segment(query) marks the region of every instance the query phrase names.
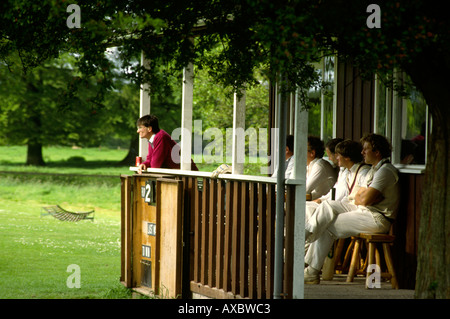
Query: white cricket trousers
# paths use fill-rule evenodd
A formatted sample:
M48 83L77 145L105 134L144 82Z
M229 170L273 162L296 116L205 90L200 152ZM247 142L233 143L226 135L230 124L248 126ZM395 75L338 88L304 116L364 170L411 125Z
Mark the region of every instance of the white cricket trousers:
M309 218L305 225L306 230L312 233L307 240L310 244L309 248L305 256L305 261L308 265L317 270L321 269L326 257L330 250L335 240L341 238L346 238L366 232L375 233L388 233L390 226L390 222L382 218L375 219L373 213L368 209L362 206L358 206L351 204L348 200L338 201L327 200L320 204Z

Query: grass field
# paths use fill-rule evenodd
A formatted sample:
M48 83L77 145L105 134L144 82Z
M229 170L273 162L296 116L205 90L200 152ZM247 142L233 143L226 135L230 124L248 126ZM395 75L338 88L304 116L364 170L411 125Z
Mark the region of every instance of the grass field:
M44 148L43 155L47 165L42 167L26 166L26 146L0 146L0 299L116 298L131 298L131 293L119 283L120 271L120 174L131 174L129 167L116 164L126 156L127 150L97 148L93 149L75 149L64 147L52 147ZM80 211L95 210L95 221L63 222L49 216L41 216L42 207L57 204L68 210ZM75 274L70 265L75 265L79 267L80 288L71 288L71 280ZM205 171L213 171L220 163L198 163L199 169ZM254 172L258 174L261 163L246 166L246 174Z
M57 298L130 298L131 293L119 284L120 272L120 184L119 173L129 173L128 167L118 167L114 162L120 161L126 154L125 150L53 148L43 150L48 166L40 168L25 166L26 147L0 147L0 171L9 173L0 173L0 299ZM41 216L41 207L56 204L70 210L95 210L95 221L63 222L49 216ZM80 289L73 286L75 272L69 268L70 264L79 266L79 275ZM71 176L71 174L101 174L114 175L118 177L93 178L78 176ZM23 174L31 172L69 174L65 176Z

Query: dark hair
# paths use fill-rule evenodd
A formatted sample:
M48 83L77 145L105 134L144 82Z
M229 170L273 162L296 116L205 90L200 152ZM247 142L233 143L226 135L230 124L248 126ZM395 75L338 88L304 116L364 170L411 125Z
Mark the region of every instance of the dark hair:
M336 145L345 140L342 138L333 138L335 139L331 139L326 143L325 148L328 148L330 152L335 153L335 149Z
M152 131L157 134L160 130L159 126L158 119L156 116L152 115L146 115L144 116L143 116L137 120L137 126L144 125L142 126L148 127L152 127Z
M291 152L294 152L294 136L292 135L287 135L286 140L286 147L288 147Z
M374 152L379 151L381 155L382 158L387 158L391 156L392 148L390 142L384 136L377 134L373 133L369 133L362 137L360 141L362 145L363 143L368 142L372 147L372 151Z
M361 143L348 139L346 139L336 145L335 151L341 155L345 157L349 157L352 162L357 163L361 162L363 159L361 152L362 152L362 147Z
M325 150L323 141L319 138L314 136L308 136L308 143L311 149L315 151L315 158L322 158L324 154L324 150Z

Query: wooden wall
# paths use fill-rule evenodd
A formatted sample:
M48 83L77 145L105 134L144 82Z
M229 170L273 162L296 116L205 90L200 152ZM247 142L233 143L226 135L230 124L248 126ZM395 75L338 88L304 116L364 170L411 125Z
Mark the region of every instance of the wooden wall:
M374 123L374 81L364 81L359 75L359 71L348 63L338 63L336 80L337 78L337 121L336 128L337 132L336 137L347 138L358 141L363 135L374 131L373 121Z
M393 226L393 233L396 237L392 250L394 265L395 265L400 288L407 289L414 289L415 285L417 262L418 239L419 235L420 213L422 198L422 192L424 180L424 174L410 174L400 173L401 199L397 220Z
M401 199L397 220L393 227L393 233L396 237L393 247L393 258L399 282L400 288L407 289L414 289L417 263L417 253L418 233L420 217L420 208L424 175L422 174L412 174L400 173ZM359 75L359 71L348 63L339 63L338 66L336 99L337 97L337 137L353 139L357 141L366 133L374 132L374 105L375 81L364 81Z

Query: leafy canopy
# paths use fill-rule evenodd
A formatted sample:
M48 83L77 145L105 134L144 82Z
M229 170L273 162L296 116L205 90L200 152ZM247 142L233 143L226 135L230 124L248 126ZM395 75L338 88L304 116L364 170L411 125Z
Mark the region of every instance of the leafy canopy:
M24 72L63 52L79 53L78 65L83 75L89 76L99 72L103 75L103 86L111 89L110 73L112 66L103 54L107 47L117 46L128 77L135 82L150 82L154 91L165 85L169 77L174 75L191 61L198 67L206 69L217 83L232 87L237 92L241 87L255 85L254 69L264 69L267 79L273 81L281 75L287 80L285 87L291 91L298 87L308 88L316 84L319 80L311 64L325 55L338 54L341 59L351 58L368 73L387 73L395 68L408 69L413 65L417 56L428 50L439 50L445 56L449 48L449 24L443 3L430 1L379 1L381 28L368 28L367 23L369 1L319 0L276 1L266 0L203 0L171 1L118 0L76 1L80 7L81 28L69 28L65 22L71 13L66 12L68 1L60 0L46 0L36 3L23 0L15 1L11 0L0 3L0 59L12 68L17 66L10 58L12 51L20 55L20 67ZM142 51L150 60L149 68L145 68L135 62ZM166 66L166 72L152 72L157 66Z

